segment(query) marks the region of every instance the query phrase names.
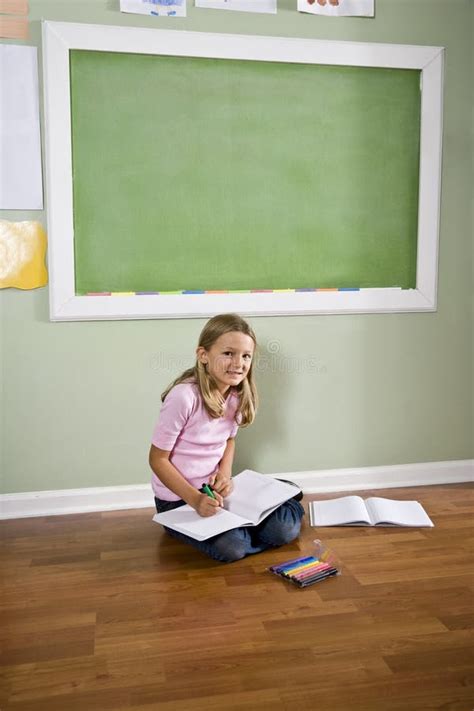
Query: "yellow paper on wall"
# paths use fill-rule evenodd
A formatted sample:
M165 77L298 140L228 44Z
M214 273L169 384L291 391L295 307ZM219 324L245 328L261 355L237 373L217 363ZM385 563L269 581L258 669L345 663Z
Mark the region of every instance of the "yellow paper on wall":
M47 241L45 231L40 223L35 221L12 222L0 219L0 288L14 287L21 289L32 289L45 286L48 280L47 270L45 264L45 257Z

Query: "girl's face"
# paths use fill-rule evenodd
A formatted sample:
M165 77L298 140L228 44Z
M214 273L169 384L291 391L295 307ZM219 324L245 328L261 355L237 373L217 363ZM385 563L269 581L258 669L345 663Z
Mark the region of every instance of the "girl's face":
M252 338L244 333L232 331L220 336L208 350L201 346L197 350L197 357L207 368L208 373L215 381L221 394L224 395L230 387L239 385L248 374L254 352L254 342Z

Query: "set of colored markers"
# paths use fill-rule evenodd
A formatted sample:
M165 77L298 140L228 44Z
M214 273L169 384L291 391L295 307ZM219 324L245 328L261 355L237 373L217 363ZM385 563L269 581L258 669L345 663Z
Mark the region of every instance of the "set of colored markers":
M269 567L269 571L278 575L294 583L300 587L306 587L334 575L338 574L339 570L330 564L312 556L308 556L302 558L294 559L278 565Z

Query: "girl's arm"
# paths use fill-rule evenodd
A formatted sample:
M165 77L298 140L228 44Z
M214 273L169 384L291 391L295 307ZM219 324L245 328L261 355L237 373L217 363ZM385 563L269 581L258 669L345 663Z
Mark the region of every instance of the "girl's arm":
M217 472L211 482L213 489L223 497L225 497L229 495L233 489L232 474L232 467L235 451L235 438L231 438L227 440L226 447Z
M185 479L169 460L170 452L151 445L149 457L149 464L154 473L164 485L198 512L202 516L210 516L215 514L223 503L221 496L217 492L215 500L206 495L201 493L186 481Z

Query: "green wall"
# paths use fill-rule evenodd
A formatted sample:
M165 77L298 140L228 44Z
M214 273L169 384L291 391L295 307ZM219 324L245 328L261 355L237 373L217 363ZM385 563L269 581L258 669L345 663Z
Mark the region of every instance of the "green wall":
M188 9L188 19L148 18L118 13L118 0L30 0L31 42L40 45L40 19L235 33L446 46L446 68L438 312L431 314L275 317L252 319L261 345L258 379L262 403L256 424L239 434L236 471L247 466L267 473L472 458L473 454L472 399L472 74L473 4L467 0L376 0L376 19L321 18L295 13L296 0L279 0L277 16ZM146 483L149 479L147 452L162 389L190 362L203 320L49 323L48 288L27 292L11 289L0 291L2 390L2 493L69 488ZM14 220L45 219L45 212L3 212L1 218Z

